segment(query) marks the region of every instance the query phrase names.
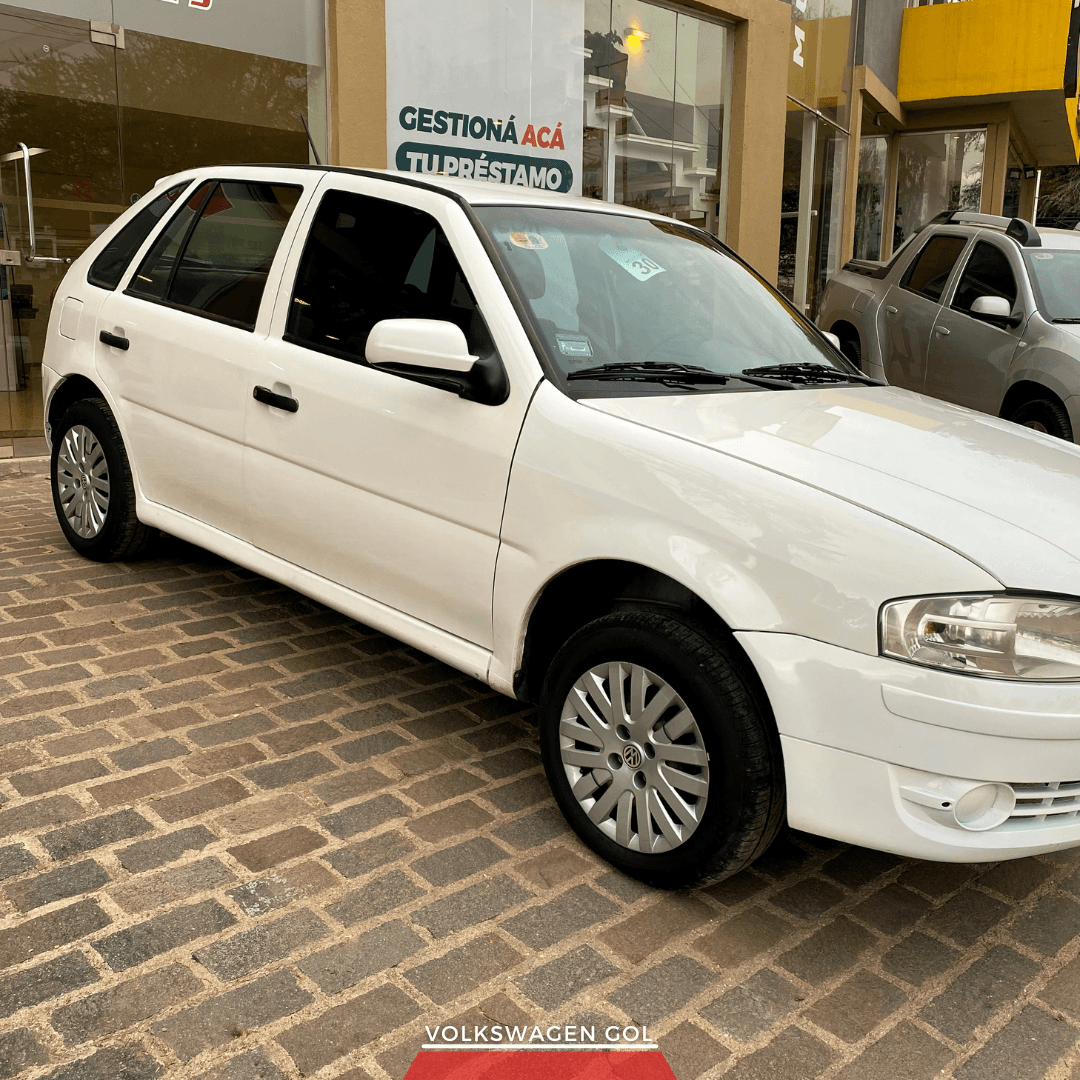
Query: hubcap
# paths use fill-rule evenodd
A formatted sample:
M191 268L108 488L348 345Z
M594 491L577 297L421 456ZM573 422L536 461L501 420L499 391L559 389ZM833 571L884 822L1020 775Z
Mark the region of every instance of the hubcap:
M560 723L560 751L563 767L579 805L600 831L625 848L645 853L667 852L685 843L701 823L709 792L709 760L698 724L678 694L665 680L638 664L614 662L591 668L575 682L563 706Z
M1036 431L1044 433L1049 433L1046 427L1042 422L1035 420L1031 420L1024 423L1023 426L1025 426Z
M60 504L67 522L75 534L87 540L96 536L104 526L109 506L110 488L108 466L100 443L90 429L83 425L73 425L64 435L58 452L56 481Z

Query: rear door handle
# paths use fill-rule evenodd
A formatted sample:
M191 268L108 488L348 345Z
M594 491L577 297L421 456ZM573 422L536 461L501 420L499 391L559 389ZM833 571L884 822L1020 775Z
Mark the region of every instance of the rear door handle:
M120 350L125 351L129 348L130 342L126 337L118 335L102 330L99 334L99 341L109 346Z
M948 328L944 327L935 327L935 333L936 333L942 336L948 336L951 332Z
M298 401L294 398L276 393L262 386L256 386L253 391L254 399L262 403L295 414L298 410Z
M895 306L886 306L886 312L889 314L896 314L898 310Z

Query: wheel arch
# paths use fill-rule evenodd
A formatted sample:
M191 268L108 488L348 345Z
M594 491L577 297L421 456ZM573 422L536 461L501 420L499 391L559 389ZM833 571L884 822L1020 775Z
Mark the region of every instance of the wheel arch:
M1056 390L1043 383L1030 379L1020 379L1012 384L1005 394L998 412L1000 417L1007 418L1018 408L1029 401L1041 398L1050 398L1064 406L1066 401Z
M514 677L514 692L519 699L534 704L538 702L545 675L558 649L574 632L594 619L611 612L641 607L682 613L704 628L726 639L745 660L748 673L764 697L764 691L753 665L733 635L732 629L710 604L687 586L662 572L642 564L620 559L597 559L581 562L566 568L547 581L536 597L526 623L519 667Z
M65 377L59 381L54 389L46 406L46 431L51 448L53 428L69 407L77 401L93 397L107 398L105 394L91 379L83 375L77 374Z

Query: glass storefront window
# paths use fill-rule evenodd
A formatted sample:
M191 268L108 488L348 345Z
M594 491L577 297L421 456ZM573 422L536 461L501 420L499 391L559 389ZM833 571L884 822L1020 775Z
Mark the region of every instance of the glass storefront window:
M984 128L967 130L906 133L899 136L897 191L893 246L894 250L933 217L946 210L980 211L986 135Z
M853 40L852 0L795 0L791 5L791 31L787 90L789 103L786 127L778 286L798 308L813 317L826 279L838 270L843 216L844 170L847 152Z
M729 30L724 26L637 0L587 0L585 8L585 126L583 144L583 194L677 217L723 235L726 219L726 170L733 41Z
M854 258L873 261L881 260L882 248L888 145L887 137L871 136L860 139L859 162L855 214Z
M253 161L306 163L311 159L305 121L316 144L325 147L325 100L321 29L300 41L281 18L268 20L270 26L230 36L228 25L204 21L199 10L163 5L129 5L113 0L114 20L129 24L113 44L92 40L89 21L10 7L0 8L0 155L16 151L19 141L42 151L31 158L38 254L73 261L113 220L165 175L192 167ZM68 264L23 262L0 268L0 458L44 453L40 371L50 309ZM27 252L29 243L22 158L0 164L0 247ZM302 58L291 60L242 50L257 47ZM140 32L130 27L139 18L165 32ZM223 37L233 49L183 37ZM304 0L312 25L321 28L321 13ZM283 11L297 16L302 0L291 0Z

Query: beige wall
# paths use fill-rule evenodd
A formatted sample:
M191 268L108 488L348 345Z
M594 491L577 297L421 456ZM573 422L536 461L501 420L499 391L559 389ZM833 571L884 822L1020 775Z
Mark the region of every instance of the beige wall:
M330 164L338 165L386 168L386 77L384 0L328 0L327 55L328 77Z
M699 11L723 17L735 25L734 64L728 189L727 242L772 282L777 276L787 77L791 8L781 0L701 0L684 5L687 12ZM387 163L386 122L385 0L328 0L328 71L330 110L330 160L332 164L385 168Z

